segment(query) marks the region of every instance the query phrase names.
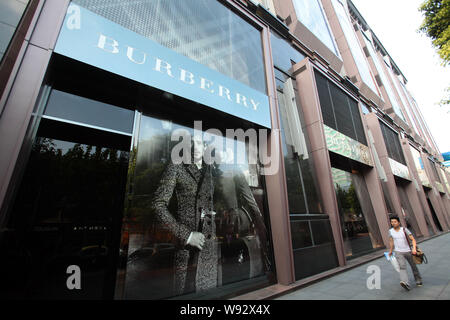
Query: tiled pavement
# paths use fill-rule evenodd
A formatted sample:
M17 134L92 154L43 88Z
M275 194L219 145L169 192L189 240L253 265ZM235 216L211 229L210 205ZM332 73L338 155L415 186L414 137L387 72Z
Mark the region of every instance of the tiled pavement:
M407 263L408 273L412 290L408 292L399 285L399 275L384 257L377 259L311 285L279 297L274 300L450 300L450 232L417 244L425 252L429 262L418 266L422 276L424 285L421 287L416 287L411 269ZM378 266L380 271L380 289L368 289L367 284L368 278L374 274L372 272L368 273L369 266Z

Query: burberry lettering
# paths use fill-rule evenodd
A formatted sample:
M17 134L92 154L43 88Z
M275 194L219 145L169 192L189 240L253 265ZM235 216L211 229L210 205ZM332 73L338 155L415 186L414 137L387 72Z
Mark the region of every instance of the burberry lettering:
M188 85L196 86L208 93L216 95L242 106L257 111L259 107L260 103L254 99L238 92L234 92L222 85L214 82L200 75L196 75L190 71L180 68L174 68L171 63L159 57L155 57L151 56L146 52L130 46L121 47L118 41L101 33L96 47L112 54L120 54L124 52L130 62L140 65L148 65L151 72L160 72L175 80L180 81Z

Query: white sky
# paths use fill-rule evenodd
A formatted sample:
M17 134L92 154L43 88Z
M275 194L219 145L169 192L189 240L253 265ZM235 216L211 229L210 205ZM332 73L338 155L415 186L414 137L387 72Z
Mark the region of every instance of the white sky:
M442 67L440 58L431 44L431 39L422 34L417 32L423 20L422 14L417 10L424 0L351 0L354 4L402 72L408 81L407 87L416 100L441 153L450 151L450 106L443 108L437 104L445 97L445 88L450 86L450 67Z

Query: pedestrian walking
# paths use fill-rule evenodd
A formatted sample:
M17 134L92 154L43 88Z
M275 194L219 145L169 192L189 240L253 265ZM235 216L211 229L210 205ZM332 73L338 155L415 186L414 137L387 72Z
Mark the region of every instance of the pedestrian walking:
M390 236L389 238L390 246L389 256L392 256L394 251L400 267L400 285L408 291L412 289L408 281L406 262L408 262L413 272L413 273L417 287L423 285L421 276L416 264L413 260L413 257L416 253L416 240L407 228L401 227L399 216L391 216L390 220L392 228L389 230ZM412 245L411 247L409 244L408 236L411 241Z

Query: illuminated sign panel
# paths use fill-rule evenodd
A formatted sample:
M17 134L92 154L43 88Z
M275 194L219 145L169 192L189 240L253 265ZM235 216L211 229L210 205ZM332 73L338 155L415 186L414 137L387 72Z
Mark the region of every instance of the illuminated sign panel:
M55 52L71 58L111 72L142 83L203 104L207 106L271 129L271 122L268 96L236 80L230 78L134 32L79 6L72 4L68 9L65 20L56 45Z

